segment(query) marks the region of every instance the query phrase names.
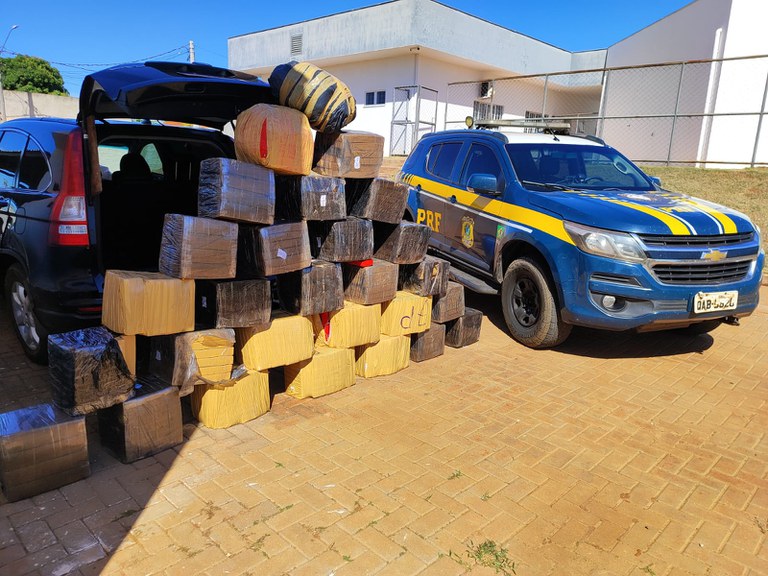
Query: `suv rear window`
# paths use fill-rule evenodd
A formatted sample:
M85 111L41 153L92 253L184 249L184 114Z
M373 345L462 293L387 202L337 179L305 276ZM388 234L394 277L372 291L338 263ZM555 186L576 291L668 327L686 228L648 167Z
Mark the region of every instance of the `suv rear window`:
M51 182L51 175L46 156L40 148L31 138L27 143L27 147L22 158L19 174L18 188L32 190L43 190L47 189Z
M2 134L2 139L0 139L0 188L14 188L16 184L16 178L22 151L26 144L27 136L16 132L7 131Z
M427 155L427 162L426 171L432 175L449 181L457 158L462 146L461 142L437 143L431 147Z

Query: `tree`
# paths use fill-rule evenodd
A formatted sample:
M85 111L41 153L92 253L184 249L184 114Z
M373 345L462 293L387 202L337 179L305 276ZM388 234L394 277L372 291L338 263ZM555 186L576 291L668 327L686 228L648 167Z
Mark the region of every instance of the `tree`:
M2 85L4 89L38 93L61 95L68 95L61 73L47 61L37 57L25 55L18 55L12 58L0 58L0 71L2 75Z

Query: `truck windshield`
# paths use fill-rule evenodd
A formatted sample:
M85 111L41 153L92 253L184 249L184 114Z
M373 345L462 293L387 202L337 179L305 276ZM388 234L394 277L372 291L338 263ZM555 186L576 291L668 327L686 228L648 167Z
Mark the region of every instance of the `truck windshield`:
M654 190L654 186L645 175L628 160L612 148L600 146L550 143L513 143L505 146L519 181L528 189L537 190L553 190L573 188L595 190L616 189L638 191Z

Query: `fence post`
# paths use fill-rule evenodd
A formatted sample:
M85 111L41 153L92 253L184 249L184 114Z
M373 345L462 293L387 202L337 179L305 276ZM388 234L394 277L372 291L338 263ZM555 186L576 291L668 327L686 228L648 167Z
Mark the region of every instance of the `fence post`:
M600 107L598 114L598 124L596 128L596 137L603 138L608 92L610 74L610 70L604 68L603 72L602 89Z
M412 139L410 149L406 152L410 153L418 140L418 136L420 124L420 115L421 93L421 86L417 84L416 89L416 107L415 112L414 131Z
M758 118L758 122L754 146L751 160L750 167L754 169L760 139L763 119L765 112L766 100L768 96L768 72L766 75L766 79L760 112Z
M548 93L548 86L549 74L545 74L544 88L542 108L542 121L546 116L547 99Z
M666 166L670 165L671 156L674 139L675 130L679 111L680 100L686 62L683 62L680 67L680 73L677 92L675 107L669 141L667 158L666 162Z

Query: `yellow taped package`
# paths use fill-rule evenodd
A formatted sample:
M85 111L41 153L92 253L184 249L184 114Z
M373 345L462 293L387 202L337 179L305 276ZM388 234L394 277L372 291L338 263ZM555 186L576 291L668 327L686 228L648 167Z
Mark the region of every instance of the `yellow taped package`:
M315 315L311 317L315 338L316 347L328 346L335 348L352 348L356 346L377 342L380 338L381 308L380 304L370 305L361 305L345 300L343 309L321 315Z
M393 374L409 366L410 356L410 335L398 336L383 335L378 343L356 348L356 357L355 370L357 375L367 378Z
M115 338L131 375L135 377L136 373L136 339L135 335L116 335Z
M355 349L326 348L316 350L312 358L286 367L284 373L286 393L298 399L310 397L315 398L333 393L351 386L355 383Z
M262 371L274 367L290 365L311 358L314 347L314 340L311 321L307 317L289 315L277 312L267 327L237 328L237 347L240 351L242 361L248 369Z
M204 384L195 387L191 397L191 401L193 413L200 423L209 428L225 428L252 420L268 412L270 407L269 388L269 380L267 372L250 371L243 377L225 384L214 385Z
M431 321L432 305L432 296L419 296L415 294L403 291L398 291L394 299L382 304L381 333L394 336L423 332L429 329Z
M149 336L174 334L194 330L194 295L195 285L194 280L172 278L160 273L108 270L105 277L103 296L102 324L114 332L129 335L139 334Z

